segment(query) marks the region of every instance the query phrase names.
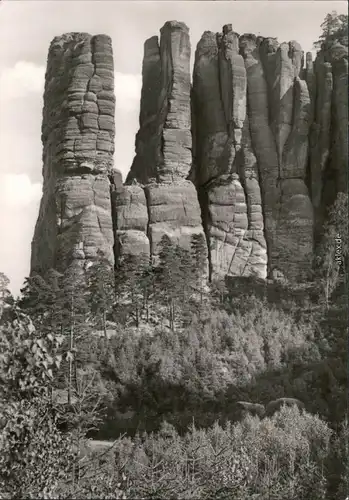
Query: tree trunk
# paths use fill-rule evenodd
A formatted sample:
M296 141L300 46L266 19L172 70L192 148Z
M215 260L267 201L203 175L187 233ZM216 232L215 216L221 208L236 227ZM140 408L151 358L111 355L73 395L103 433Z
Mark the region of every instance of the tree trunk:
M174 331L175 329L175 303L173 299L171 299L171 306L170 304L171 310L171 330Z
M136 305L136 326L138 329L139 325L139 308L137 303Z
M107 339L107 335L106 322L106 311L104 310L103 309L102 316L103 330L105 339Z
M148 296L148 289L149 288L145 287L144 292L143 298L144 296L143 308L145 309L146 313L146 321L148 324L149 320L149 313Z
M146 322L149 323L149 307L148 296L147 294L146 301Z
M68 405L72 404L71 403L72 397L71 399L72 389L73 367L72 351L74 344L74 292L72 292L71 301L71 308L70 329L70 349L71 355L69 358L69 375L68 396Z

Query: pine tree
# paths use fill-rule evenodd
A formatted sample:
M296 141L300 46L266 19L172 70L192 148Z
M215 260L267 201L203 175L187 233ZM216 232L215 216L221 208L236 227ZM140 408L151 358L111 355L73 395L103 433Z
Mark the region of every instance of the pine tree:
M138 261L139 261L138 266L136 270L136 280L142 300L142 310L145 314L145 319L147 323L149 322L153 299L154 299L154 285L155 281L154 268L147 254L140 254Z
M198 289L200 294L200 301L202 304L203 296L203 289L204 287L208 261L207 260L207 245L205 237L203 234L194 234L191 239L191 255L192 263L191 274L193 282L194 287Z
M160 302L168 308L169 323L172 330L175 330L175 321L177 318L177 311L182 310L184 314L188 305L192 285L191 278L191 257L189 252L178 245L174 245L168 236L164 235L161 240L159 246L159 264L156 270L156 280L158 295Z
M176 294L178 262L176 257L175 248L170 239L167 235L164 235L161 240L159 246L159 263L156 272L157 278L156 282L157 288L157 295L161 303L168 307L168 313L170 328L174 330L174 309L175 307L174 303Z
M87 293L86 288L86 281L83 269L78 263L72 263L66 270L62 279L62 288L65 293L65 300L63 303L63 328L67 338L68 342L66 359L69 363L68 370L68 404L71 404L72 397L74 374L76 379L77 357L79 339L89 333L89 329L86 321L88 314L89 307L86 298Z
M333 293L341 279L346 278L346 270L349 251L347 214L348 214L348 195L343 193L339 193L334 204L329 210L328 220L324 226L324 231L321 243L318 249L316 258L317 264L317 278L323 290L326 306L328 309L330 299Z
M32 319L36 327L43 333L61 334L63 326L64 305L65 299L64 291L61 285L62 274L53 269L49 269L43 276L35 274L25 279L24 287L21 290L21 297L19 301L19 306L28 313Z
M99 324L102 326L105 338L107 335L106 320L107 314L111 312L115 299L115 273L113 267L100 251L98 251L98 260L94 262L88 267L86 272L87 290L87 301L91 312L93 316L97 316Z
M195 285L193 280L192 267L193 269L191 252L177 245L176 248L176 254L178 261L177 280L176 284L177 288L175 291L175 295L178 312L180 312L183 321L187 323L191 313L191 301L195 289Z
M139 327L142 317L142 311L146 311L146 319L149 320L149 312L150 302L153 291L153 270L147 254L141 254L139 255L126 255L121 257L117 265L115 279L117 302L116 310L119 318L126 315L126 321L131 318L135 325Z
M340 14L340 15L335 11L333 11L325 16L324 22L321 25L322 33L319 38L320 39L313 44L316 49L323 49L325 50L333 45L337 42L345 46L348 46L348 15Z

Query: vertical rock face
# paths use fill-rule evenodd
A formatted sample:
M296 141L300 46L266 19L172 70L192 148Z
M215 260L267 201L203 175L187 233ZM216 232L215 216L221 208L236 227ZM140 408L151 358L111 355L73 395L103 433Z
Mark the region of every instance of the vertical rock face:
M69 33L54 39L49 50L45 86L42 132L43 152L43 195L32 245L32 256L31 265L32 271L43 271L51 267L63 269L74 260L82 262L96 257L99 248L109 260L113 262L113 247L114 243L111 212L109 175L112 169L114 145L114 111L115 99L113 91L114 82L112 49L110 38L104 35L92 36L86 33Z
M192 145L191 132L190 99L190 50L189 31L185 24L173 21L166 23L161 30L160 45L157 37L153 37L146 41L144 47L144 55L142 75L143 79L140 118L140 129L136 138L136 156L126 181L127 184L134 179L144 184L154 181L160 183L170 183L187 177L191 166L191 149Z
M139 130L136 137L136 155L124 185L120 173L113 169L114 130L113 58L110 38L104 35L91 36L85 33L70 33L54 39L49 49L45 87L42 133L43 151L43 194L32 246L32 270L41 272L52 267L63 270L72 262L82 263L96 257L99 249L111 262L123 255L148 255L156 260L161 239L164 234L184 248L190 249L192 235L205 234L208 246L207 259L212 277L230 275L284 276L292 280L305 279L311 267L314 235L320 233L327 206L333 202L338 192L347 190L348 125L348 48L338 43L320 51L314 63L307 53L304 67L303 53L296 41L279 44L276 39L236 34L228 23L221 33L205 32L197 45L192 87L190 81L190 51L189 30L183 23L171 21L162 26L160 40L155 36L145 42Z
M138 189L144 189L148 217L147 234L151 255L156 256L159 242L165 234L184 248L189 249L192 234L203 234L199 204L195 187L191 181L187 180L192 164L192 152L190 87L190 52L189 29L182 23L172 21L166 23L161 30L160 45L156 36L151 38L144 44L143 79L140 116L140 129L136 138L136 155L126 182L125 190L136 189L131 184L135 182L139 183ZM145 239L141 236L138 244Z
M239 53L239 37L232 30L231 24L223 27L223 34L204 32L196 51L193 82L193 108L195 116L195 180L199 189L205 229L209 244L211 275L248 275L253 273L265 279L267 272L267 261L266 244L263 232L263 219L261 205L261 198L256 160L251 144L249 118L246 113L246 90L247 84L246 71L243 58Z
M314 111L314 119L310 133L310 161L312 200L315 211L317 231L321 233L321 228L326 212L326 208L334 202L337 192L347 192L348 130L348 48L338 43L329 48L321 50L318 54L312 69L312 79L313 85L311 95L312 107Z
M302 54L299 46L296 42L284 43L279 46L275 39L263 39L244 34L240 39L240 49L245 61L247 76L248 107L251 126L252 145L257 159L262 197L265 231L268 248L268 272L277 269L290 279L305 278L311 266L313 245L313 209L305 182L308 157L308 133L310 117L310 100L307 85L299 76L302 65Z
M297 278L305 274L310 267L313 241L313 210L305 183L308 155L308 132L310 116L310 100L307 85L299 76L302 65L302 53L297 42L278 45L275 39L264 39L249 35L239 36L232 31L231 25L223 26L223 35L205 32L198 45L195 62L193 86L194 112L196 116L195 139L195 178L200 190L206 233L209 240L212 272L220 274L244 275L253 274L263 277L275 267L290 278Z
M336 172L336 192L347 192L347 175L348 153L348 50L343 47L343 51L338 53L337 57L332 53L332 62L334 86L333 87L333 108L332 121L334 129L333 134L333 143L332 141L333 153L332 165Z
M318 84L316 88L316 94L313 93L312 98L314 105L314 110L313 123L311 129L310 141L312 150L310 166L311 172L311 189L312 201L315 209L319 208L321 201L321 196L323 185L322 177L329 157L330 149L331 108L332 102L333 81L332 68L330 63L326 63L318 57L315 64L315 73Z
M117 257L128 255L138 256L142 254L149 256L150 252L149 240L147 235L148 217L147 205L144 190L138 185L126 186L121 185L115 188L112 193L112 199L113 219L115 230L115 253Z
M146 41L144 45L144 54L142 72L142 84L140 114L140 128L136 136L136 155L127 178L125 182L129 183L136 179L141 183L145 183L157 180L159 175L158 171L160 165L163 160L162 147L162 132L166 111L164 95L162 96L163 106L159 107L161 90L161 66L160 51L158 41L158 37L154 36Z

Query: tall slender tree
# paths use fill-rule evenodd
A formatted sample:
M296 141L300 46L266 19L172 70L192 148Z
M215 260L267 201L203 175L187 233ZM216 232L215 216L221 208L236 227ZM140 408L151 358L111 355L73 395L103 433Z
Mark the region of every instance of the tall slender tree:
M65 296L62 286L62 274L53 269L49 269L44 275L35 274L25 279L25 283L21 291L21 296L19 300L19 305L26 313L30 315L35 325L43 333L63 334Z
M87 301L91 312L92 320L96 317L98 326L102 326L105 338L107 335L107 317L108 313L111 313L115 300L115 273L113 265L107 260L102 252L98 250L98 256L97 260L89 265L86 272L87 292Z
M208 261L207 258L207 243L204 234L194 234L191 239L191 256L192 262L191 271L191 275L194 287L199 290L200 296L200 302L202 305L204 287L206 282Z
M142 312L145 311L147 320L149 319L149 310L153 287L153 272L149 260L149 256L144 253L139 255L126 255L120 258L116 270L116 278L117 309L119 317L126 314L126 321L131 319L138 328L142 318Z
M160 241L159 250L159 263L156 270L158 295L159 299L168 309L168 313L170 328L174 331L177 315L180 309L184 312L188 304L191 290L191 261L190 252L177 245L175 245L167 235L164 235Z
M315 49L323 49L325 50L333 45L338 42L343 45L348 46L348 15L344 14L339 14L335 11L331 11L333 12L327 14L321 26L322 32L318 40L314 44Z
M86 278L82 267L77 263L72 263L66 270L62 279L62 287L65 293L65 297L63 313L64 328L68 342L66 359L68 362L68 404L71 404L73 387L73 383L76 382L76 376L78 344L81 336L86 336L90 330L87 321L89 308L86 299Z

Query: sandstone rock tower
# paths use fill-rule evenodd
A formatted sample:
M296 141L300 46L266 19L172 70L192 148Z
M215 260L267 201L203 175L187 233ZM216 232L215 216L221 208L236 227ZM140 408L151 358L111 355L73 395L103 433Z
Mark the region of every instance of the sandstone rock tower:
M113 247L114 243L110 196L110 183L109 176L112 170L114 145L114 75L111 39L104 35L92 36L86 33L68 33L53 40L49 48L45 87L42 132L43 154L43 193L32 245L31 267L33 271L42 272L50 268L64 269L72 261L82 262L96 257L99 248L109 260L113 262Z
M175 21L165 23L161 31L160 44L157 37L153 37L146 41L144 47L143 74L143 83L141 99L140 128L136 140L136 154L123 191L137 193L134 198L134 203L143 207L142 217L147 218L147 229L142 225L149 242L149 253L156 258L158 244L165 233L172 241L190 250L191 235L200 234L205 238L201 220L201 213L195 186L188 178L192 163L191 105L190 96L190 50L189 31L186 25ZM128 186L136 181L140 186Z
M193 174L198 187L203 214L203 220L210 251L211 272L215 274L247 275L254 273L264 279L267 275L267 245L265 240L262 204L257 162L251 143L249 117L246 111L247 74L243 58L239 53L239 38L231 29L231 24L223 27L223 35L205 31L198 45L196 52L193 82L193 113L195 118L194 141L195 141Z
M189 29L182 23L170 20L161 29L160 42L156 36L145 41L139 130L136 137L136 155L125 183L113 168L114 128L113 59L110 38L104 35L91 36L85 33L70 33L54 39L49 50L45 88L42 132L43 150L43 195L32 245L32 271L42 272L49 268L63 269L72 262L83 263L96 257L99 249L112 263L124 255L147 255L156 262L159 243L163 235L187 249L193 235L200 235L207 241L207 261L211 277L255 275L263 279L277 271L290 280L304 280L311 269L314 247L329 204L333 203L338 192L347 190L348 48L340 44L321 51L313 64L310 53L305 57L297 41L279 44L275 39L246 34L239 36L228 23L221 33L204 32L196 48L193 81L191 85Z

